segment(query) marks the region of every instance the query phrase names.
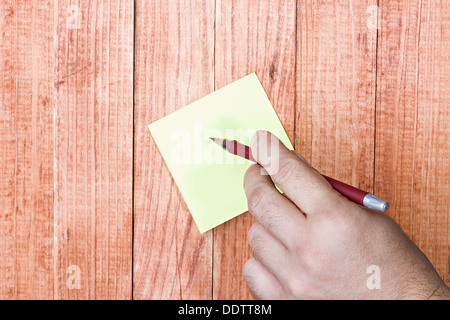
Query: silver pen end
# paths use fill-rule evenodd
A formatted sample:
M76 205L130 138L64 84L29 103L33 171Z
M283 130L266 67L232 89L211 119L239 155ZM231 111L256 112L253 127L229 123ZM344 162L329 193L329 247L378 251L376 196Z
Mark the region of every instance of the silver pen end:
M365 207L373 209L378 211L385 212L387 211L389 207L389 203L388 202L368 193L364 198L363 200L363 204Z

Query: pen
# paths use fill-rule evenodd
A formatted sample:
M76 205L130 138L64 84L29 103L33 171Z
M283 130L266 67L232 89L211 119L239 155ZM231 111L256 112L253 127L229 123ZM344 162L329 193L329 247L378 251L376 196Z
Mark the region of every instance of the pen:
M384 212L389 208L389 203L367 192L361 190L349 185L326 176L322 175L331 185L337 191L350 200L365 207L379 211ZM235 140L214 138L210 137L211 140L219 145L225 150L231 153L257 163L257 161L253 157L250 147L241 144Z

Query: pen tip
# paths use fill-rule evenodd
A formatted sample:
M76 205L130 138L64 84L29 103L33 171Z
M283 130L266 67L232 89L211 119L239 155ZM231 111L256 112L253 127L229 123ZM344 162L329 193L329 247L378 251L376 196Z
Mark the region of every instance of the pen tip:
M215 139L216 138L210 137L210 138L213 142Z

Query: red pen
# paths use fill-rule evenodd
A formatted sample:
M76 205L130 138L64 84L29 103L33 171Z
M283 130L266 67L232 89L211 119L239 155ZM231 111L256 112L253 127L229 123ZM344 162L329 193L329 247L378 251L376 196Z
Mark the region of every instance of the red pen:
M389 207L389 203L371 194L344 183L323 175L323 176L332 186L336 190L344 196L350 200L365 207L373 209L378 211L385 212ZM224 149L231 153L244 158L253 162L258 163L253 157L250 147L241 144L235 140L223 139L215 138L211 138L214 142L218 144Z

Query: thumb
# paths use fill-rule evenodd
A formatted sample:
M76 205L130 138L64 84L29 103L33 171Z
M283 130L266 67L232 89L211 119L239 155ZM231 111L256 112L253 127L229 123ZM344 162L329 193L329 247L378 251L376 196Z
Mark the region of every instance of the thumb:
M306 214L317 214L336 208L336 203L342 201L341 197L331 186L322 175L315 170L300 156L294 151L289 149L275 136L267 131L258 131L253 136L251 142L252 155L271 177L272 181L285 193L292 202Z

